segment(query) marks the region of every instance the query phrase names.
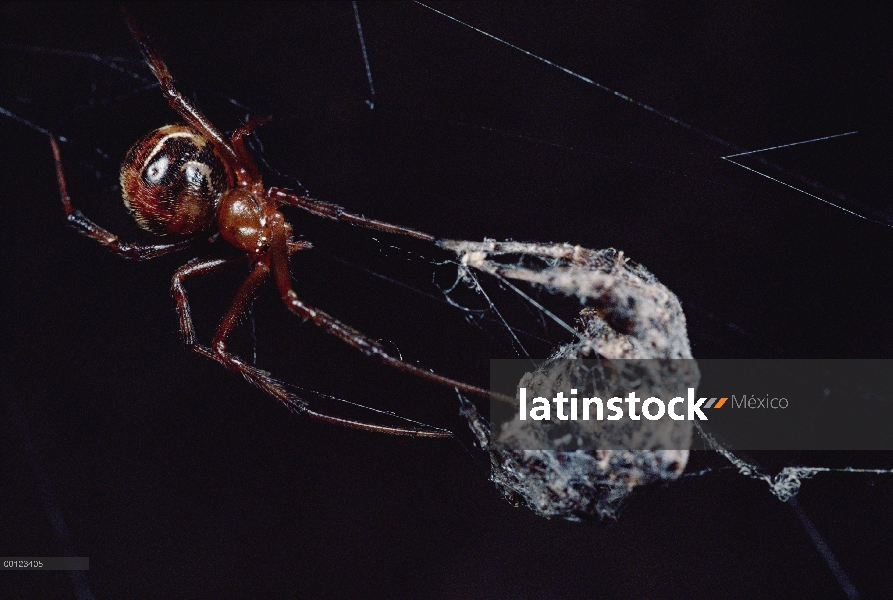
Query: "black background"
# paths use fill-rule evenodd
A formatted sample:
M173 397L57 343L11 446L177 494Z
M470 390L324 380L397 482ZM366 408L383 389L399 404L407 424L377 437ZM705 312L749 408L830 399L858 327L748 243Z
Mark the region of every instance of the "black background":
M124 262L64 226L46 137L5 117L0 120L0 196L2 200L2 463L0 545L5 556L89 555L92 569L73 581L64 573L2 573L0 596L69 598L88 588L98 598L384 597L577 598L845 597L843 591L792 510L770 494L765 484L724 470L634 495L615 523L548 522L500 500L458 414L455 394L373 365L284 312L270 286L254 306L259 364L291 383L398 413L458 432L459 441L410 440L350 431L300 419L219 366L183 351L169 289L170 274L186 257L169 257L142 264ZM373 110L350 3L302 5L139 5L134 11L182 85L221 129L232 131L246 112L226 99L277 118L260 133L267 183L294 186L295 176L317 197L444 237L566 241L594 248L615 247L650 268L684 303L695 357L890 357L891 231L718 159L735 151L414 4L359 4L376 92ZM858 135L766 153L772 175L817 195L890 221L892 58L890 15L871 8L780 8L770 3L705 8L658 4L437 4L438 8L746 150L858 130ZM447 258L422 245L294 215L295 230L320 248L293 260L298 293L425 366L485 384L488 358L512 355L440 303L346 267L333 254L420 288L430 279L432 261ZM176 119L154 88L91 59L3 46L0 106L71 140L62 147L75 202L97 221L129 239L149 239L129 223L115 190L119 157L144 132ZM806 483L798 499L863 597L889 596L893 489L890 476L822 475ZM85 5L38 6L13 4L1 8L3 43L129 58L125 70L149 77L115 7ZM208 338L243 272L190 283L200 333ZM888 466L890 455L765 457L766 462ZM724 464L715 455L697 454L689 470ZM796 175L827 187L808 187Z

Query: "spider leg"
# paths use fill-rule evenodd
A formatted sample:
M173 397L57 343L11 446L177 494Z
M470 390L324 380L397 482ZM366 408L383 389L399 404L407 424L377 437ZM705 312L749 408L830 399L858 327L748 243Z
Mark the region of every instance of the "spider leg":
M137 43L145 60L158 80L164 94L167 98L170 106L185 120L199 131L213 143L216 148L226 156L238 161L238 157L224 137L200 110L196 107L176 89L173 77L149 38L138 26L129 13L124 8L124 15L132 36Z
M188 247L195 240L187 239L172 243L162 244L136 244L121 241L117 236L94 223L82 213L73 207L67 188L58 143L54 137L49 137L54 158L58 182L62 204L69 224L77 228L80 233L104 245L113 251L125 258L137 260L147 260L168 254Z
M298 316L311 321L325 331L357 349L367 356L374 358L387 365L422 378L484 398L494 398L508 402L513 402L512 398L466 383L440 375L389 355L382 345L355 329L347 325L324 312L300 300L292 288L288 266L286 238L284 227L277 227L274 231L272 249L272 263L274 276L281 298L288 309Z
M230 143L240 163L245 170L245 174L238 174L242 179L247 174L247 180L254 182L260 182L262 179L259 171L253 158L247 149L244 138L251 134L256 127L272 120L270 117L251 117L248 121L234 132L230 138Z
M183 284L185 280L191 277L213 273L243 260L242 258L230 259L217 258L213 259L201 259L195 258L177 269L172 279L171 291L177 305L177 310L180 322L180 331L184 344L191 349L197 345L195 331L191 315L191 310L186 292Z
M187 348L220 363L229 369L241 374L247 379L268 393L284 402L288 407L302 414L306 409L306 403L290 393L268 373L244 363L239 357L226 351L225 341L260 285L268 275L269 269L265 264L259 263L241 286L236 296L217 330L212 347L205 346L198 343L192 319L190 306L183 282L191 277L213 273L224 267L244 260L240 259L196 259L180 267L175 273L172 280L172 294L176 300L182 338Z
M245 363L242 359L226 350L225 342L260 285L269 273L269 267L263 262L258 263L240 288L216 333L212 347L202 345L197 342L187 295L183 283L187 278L212 273L244 259L196 259L179 268L173 277L172 292L176 301L183 339L188 348L221 364L231 370L241 374L252 383L278 399L295 412L315 419L351 428L403 436L446 438L453 437L449 432L383 426L329 416L313 411L304 400L291 393L279 382L268 373Z
M342 206L298 195L290 190L272 187L267 192L268 197L281 204L285 204L305 210L317 216L345 222L358 226L412 237L434 243L435 237L419 231L373 219L346 211Z

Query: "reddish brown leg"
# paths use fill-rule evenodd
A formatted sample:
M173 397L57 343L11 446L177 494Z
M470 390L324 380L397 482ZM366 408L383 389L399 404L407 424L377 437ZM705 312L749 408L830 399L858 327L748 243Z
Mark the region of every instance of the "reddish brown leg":
M241 180L245 180L245 174L250 182L260 184L262 178L253 158L246 147L244 138L251 134L253 130L260 125L271 121L271 117L251 117L249 120L232 134L230 140L231 145L245 172L238 175Z
M285 398L290 395L268 374L244 363L238 357L226 352L225 341L257 289L269 273L269 269L263 264L258 264L242 285L216 333L212 348L198 344L191 316L191 310L183 283L187 279L194 276L213 273L228 265L243 261L240 259L214 259L206 260L196 259L179 268L174 275L172 283L172 293L176 301L180 322L181 333L184 342L188 348L216 361L231 369L243 374L260 387L283 401L298 412L303 412L306 403L296 398Z
M49 137L54 157L58 182L62 204L69 224L77 228L80 233L104 245L113 251L125 258L137 260L147 260L186 248L192 243L194 239L189 239L167 244L137 244L122 242L118 237L94 223L73 206L68 192L58 144L55 138Z
M288 251L285 238L286 232L284 227L279 227L275 230L272 248L273 272L281 298L289 310L300 317L309 320L331 334L357 349L367 356L374 358L387 365L422 378L478 396L488 398L495 398L512 403L512 398L469 384L437 374L389 355L379 343L322 311L301 301L291 287L291 283L287 257Z
M191 310L184 285L185 280L191 277L213 273L223 268L244 261L239 257L238 259L194 259L177 269L173 277L171 291L177 305L177 310L180 322L180 329L183 342L188 348L193 349L197 346L195 331L191 315Z
M171 107L186 121L205 135L222 154L237 160L237 156L224 137L203 114L198 108L194 106L176 89L173 78L148 36L141 31L134 20L125 10L124 15L132 36L139 46L142 54L157 79Z
M219 362L229 369L241 374L254 384L281 401L293 411L311 418L347 427L388 434L421 437L449 438L453 435L444 431L390 427L343 419L322 414L312 410L305 401L290 392L268 373L245 363L242 359L226 350L225 342L259 286L269 273L269 268L263 263L257 264L238 292L216 333L212 348L197 343L189 305L183 282L190 277L214 272L225 266L240 262L242 259L222 259L200 260L196 259L178 269L173 278L172 291L177 303L182 335L187 347L206 357Z
M204 260L196 259L179 268L174 275L172 283L172 293L176 301L180 322L181 333L184 342L188 348L241 374L297 412L302 413L306 411L306 403L288 392L269 374L245 363L233 354L226 352L225 341L259 285L263 282L270 269L264 265L259 263L243 284L217 331L212 348L198 343L191 315L191 310L183 283L190 277L212 273L226 266L242 261L242 259L216 259Z
M416 230L372 219L347 211L341 206L298 195L287 189L273 187L268 189L267 196L276 202L300 208L318 216L349 223L358 226L412 237L431 242L436 241L433 236Z
M224 361L228 361L232 355L226 352L226 340L229 336L253 298L257 290L270 273L269 266L263 262L257 262L251 273L242 284L217 330L212 345L215 351Z

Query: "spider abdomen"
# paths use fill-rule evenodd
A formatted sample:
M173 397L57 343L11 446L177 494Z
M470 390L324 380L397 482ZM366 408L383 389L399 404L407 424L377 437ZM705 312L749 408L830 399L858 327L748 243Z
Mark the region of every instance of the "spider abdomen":
M187 125L167 125L151 132L134 144L128 152L122 166L120 180L125 204L141 227L159 235L192 235L212 224L221 195L232 186L232 176L208 139Z

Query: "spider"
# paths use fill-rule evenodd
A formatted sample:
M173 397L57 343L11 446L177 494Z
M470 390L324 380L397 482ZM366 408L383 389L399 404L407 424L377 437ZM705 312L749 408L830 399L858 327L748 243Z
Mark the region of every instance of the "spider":
M490 397L490 391L432 372L389 355L381 345L355 329L299 299L290 284L289 257L296 252L311 248L311 243L292 240L292 228L280 210L284 206L297 207L318 216L363 227L437 243L432 235L349 212L340 206L303 196L284 188L264 186L259 170L246 146L245 138L259 125L270 119L252 117L227 139L198 108L176 89L172 75L147 35L143 33L129 14L124 14L127 25L169 103L185 123L162 126L143 137L126 153L120 177L124 203L140 226L153 233L176 238L171 243L139 244L126 242L91 221L73 205L67 190L59 146L54 136L50 138L62 203L69 225L127 259L146 260L182 250L201 239L222 240L243 253L235 258L194 258L176 270L172 282L183 341L188 348L235 371L297 413L321 421L374 432L421 437L452 437L451 433L441 430L393 427L329 416L312 410L307 402L289 391L269 374L251 365L227 350L227 340L262 283L272 275L285 308L372 358L410 374L478 396ZM215 272L229 266L249 262L251 269L221 321L210 347L198 342L184 285L186 279Z

